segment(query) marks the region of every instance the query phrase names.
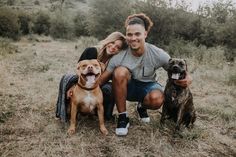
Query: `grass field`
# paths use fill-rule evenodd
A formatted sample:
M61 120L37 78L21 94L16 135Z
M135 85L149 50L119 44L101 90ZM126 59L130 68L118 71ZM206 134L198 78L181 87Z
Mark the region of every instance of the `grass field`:
M66 73L74 73L77 61L81 53L85 47L96 44L97 40L93 38L82 38L75 41L55 41L48 37L31 36L22 38L19 42L13 42L7 41L5 46L1 46L0 65L0 150L0 156L54 156L66 156L70 157L75 156L161 156L199 156L206 157L236 156L236 102L235 79L236 71L235 63L230 63L225 62L220 51L213 56L208 54L204 56L204 60L200 62L194 58L187 58L189 69L194 80L191 87L194 98L194 102L197 112L197 119L194 128L190 130L183 128L181 134L177 136L173 136L173 123L169 122L162 130L159 125L160 115L159 111L148 111L151 118L151 124L144 124L138 121L134 103L129 103L128 108L131 124L127 137L117 137L114 132L116 126L116 122L108 122L105 124L109 131L109 135L105 137L99 132L98 121L97 117L84 117L78 122L78 126L76 134L70 137L65 134L69 126L55 119L55 104L57 99L58 87L61 76ZM157 72L160 76L159 81L165 86L166 74L161 70ZM77 44L78 49L74 49Z

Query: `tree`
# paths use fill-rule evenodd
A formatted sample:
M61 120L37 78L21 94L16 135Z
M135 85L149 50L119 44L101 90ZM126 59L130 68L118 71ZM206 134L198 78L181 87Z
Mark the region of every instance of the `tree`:
M104 0L93 0L90 5L91 9L89 10L89 14L87 20L88 27L87 25L87 27L90 35L92 35L100 39L104 38L106 36L110 33L114 31L119 31L123 32L124 30L124 23L127 16L131 13L131 9L129 1L125 0L121 0L117 1L118 0L108 0L110 1Z

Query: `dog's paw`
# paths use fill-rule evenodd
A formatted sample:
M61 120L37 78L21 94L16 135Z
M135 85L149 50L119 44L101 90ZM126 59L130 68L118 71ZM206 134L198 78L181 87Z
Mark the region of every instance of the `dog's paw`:
M101 131L103 135L108 135L108 130L104 127L105 128L100 128Z
M67 132L67 134L71 135L75 134L75 128L69 128Z

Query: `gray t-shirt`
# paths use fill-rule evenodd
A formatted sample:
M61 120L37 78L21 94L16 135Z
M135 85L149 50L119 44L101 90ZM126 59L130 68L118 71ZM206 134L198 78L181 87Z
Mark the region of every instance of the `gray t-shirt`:
M113 72L114 69L119 66L123 66L128 68L131 73L132 78L143 82L155 82L156 76L156 70L161 67L162 67L166 70L167 69L167 65L170 58L170 56L163 50L151 44L147 43L145 43L145 51L143 55L139 57L134 56L131 52L130 48L127 49L122 51L116 55L111 58L106 69L109 72Z

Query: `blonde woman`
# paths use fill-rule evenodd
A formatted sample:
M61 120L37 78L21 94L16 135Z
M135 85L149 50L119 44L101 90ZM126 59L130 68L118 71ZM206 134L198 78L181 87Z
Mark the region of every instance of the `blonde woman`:
M111 57L118 53L119 53L119 51L124 49L127 48L126 39L124 35L122 33L118 32L113 32L104 39L104 40L100 41L98 45L94 47L89 47L85 49L83 53L82 53L78 62L82 60L91 59L97 59L101 62L107 65ZM65 74L61 79L60 83L59 88L58 98L56 106L56 117L62 120L63 121L68 121L69 116L67 113L67 104L68 106L70 99L69 101L66 97L66 93L68 89L72 86L77 83L78 79L77 75L69 74ZM109 82L108 82L101 87L103 92L104 98L104 112L105 118L106 120L110 120L112 118L112 114L114 105L114 101L112 95L111 87L111 83Z

